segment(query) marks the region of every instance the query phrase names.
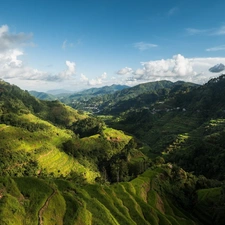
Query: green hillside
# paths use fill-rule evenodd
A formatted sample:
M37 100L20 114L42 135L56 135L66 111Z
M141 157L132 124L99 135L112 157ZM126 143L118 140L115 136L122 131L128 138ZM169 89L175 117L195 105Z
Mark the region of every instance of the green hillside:
M87 113L78 111L58 101L43 101L31 96L28 92L0 80L0 224L8 225L15 224L81 224L85 225L96 224L148 224L163 225L174 224L219 225L225 223L224 209L224 139L223 97L218 97L224 92L223 85L224 79L220 77L217 81L209 81L206 85L199 87L192 84L181 82L174 83L163 81L122 90L127 95L128 99L120 92L115 93L118 97L114 105L114 112L120 116L106 115L95 117ZM120 103L128 101L126 111L121 111ZM102 96L102 104L106 104L106 100L110 95ZM153 100L147 98L154 95L158 96Z
M148 108L144 105L141 107L135 107L131 110L122 113L110 123L113 127L124 130L134 135L140 140L149 146L150 151L144 153L150 156L155 155L163 156L168 162L172 162L177 164L186 170L191 171L199 175L203 174L205 177L224 180L224 168L223 164L224 160L224 121L225 115L224 111L225 107L224 101L225 91L224 87L225 83L224 74L218 78L211 80L204 85L193 89L189 89L184 92L178 92L173 95L165 95L164 101L157 101Z
M0 217L1 224L94 224L147 224L145 225L170 224L188 224L203 224L193 215L198 215L200 206L204 205L204 209L209 210L209 206L205 200L205 195L210 195L211 201L216 200L219 188L201 191L197 192L197 195L189 199L185 194L183 187L186 185L193 185L197 182L195 177L182 171L176 173L168 165L163 167L159 166L152 170L148 170L137 178L129 182L124 182L111 185L85 184L81 186L76 184L72 181L60 179L43 180L29 177L15 178L1 178L1 184ZM206 223L203 217L204 224L212 224L212 218L218 214L216 210L207 215L208 222ZM181 203L186 204L186 210L182 209ZM175 201L177 195L180 199L180 204ZM197 201L194 208L189 207Z
M188 90L200 86L195 84L186 82L179 81L174 83L169 81L159 81L155 82L151 82L142 84L132 87L119 90L114 93L110 93L102 95L92 96L89 98L85 98L85 95L81 94L79 99L74 101L70 100L65 102L70 105L74 108L92 112L100 114L108 115L109 114L118 115L119 113L123 113L134 108L137 108L145 106L149 107L149 106L157 101L163 101L169 94L172 95L177 92L183 92Z
M45 100L52 101L57 99L57 97L53 95L43 92L31 91L29 91L30 94L35 97L41 100Z

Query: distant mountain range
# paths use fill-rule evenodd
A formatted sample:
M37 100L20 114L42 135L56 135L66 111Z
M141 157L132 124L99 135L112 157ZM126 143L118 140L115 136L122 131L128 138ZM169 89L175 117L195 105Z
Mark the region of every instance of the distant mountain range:
M76 109L97 113L106 114L118 114L132 108L145 106L149 106L153 103L158 100L163 100L167 94L174 94L180 91L185 91L186 89L190 89L200 86L193 83L178 81L174 83L170 81L164 81L159 81L146 83L142 84L132 87L127 87L121 90L116 91L112 93L86 96L81 94L78 99L72 95L67 98L62 99L62 103L63 102L71 106Z
M45 93L52 95L69 94L72 94L74 92L72 91L71 91L63 89L56 89L54 90L49 90Z
M114 92L122 90L126 88L129 88L129 86L123 85L117 85L113 84L115 85L101 87L99 88L92 88L85 90L73 93L73 92L62 89L52 90L45 92L30 91L30 94L39 99L44 100L52 100L59 99L59 100L67 103L71 102L76 99L83 98L88 99L92 97L101 95L114 93Z
M53 101L54 100L58 99L57 97L51 94L49 94L44 92L30 91L29 92L30 94L35 97L41 100Z

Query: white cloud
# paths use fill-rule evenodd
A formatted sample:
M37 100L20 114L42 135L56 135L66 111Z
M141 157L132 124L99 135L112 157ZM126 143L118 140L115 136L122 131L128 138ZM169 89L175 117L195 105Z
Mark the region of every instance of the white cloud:
M225 35L225 26L222 26L218 28L201 29L191 28L187 28L185 29L189 36L190 35L203 35L214 36Z
M206 49L206 51L212 52L210 51L216 51L225 50L225 45L222 45L218 46Z
M33 80L54 81L59 81L71 79L71 78L75 73L76 64L74 62L66 61L67 69L57 74L53 74L38 70L34 68L24 65L23 61L19 58L25 55L21 47L27 45L29 40L30 40L31 36L23 33L15 34L11 34L7 25L0 26L0 78L7 79Z
M81 79L80 77L81 82L86 82L84 83L88 82L89 79L83 74L81 74Z
M105 71L103 74L95 79L88 80L88 85L91 86L95 86L102 85L103 84L103 80L106 79L107 75Z
M102 79L106 79L107 77L107 73L105 72L99 77Z
M186 58L179 54L174 56L170 59L164 59L146 62L141 63L142 67L133 72L133 76L128 80L139 80L139 82L149 81L162 80L168 80L175 81L180 80L198 83L203 83L209 80L212 74L208 71L210 67L220 63L225 63L225 58Z
M132 68L126 67L124 68L123 68L118 71L117 72L118 75L124 75L131 74L133 72Z
M6 25L2 25L0 28L0 37L1 37L8 32L8 26Z
M53 74L29 67L24 65L22 61L17 58L21 56L22 56L23 52L16 49L12 49L4 53L4 54L0 53L0 78L5 79L15 79L13 78L24 80L34 80L53 81L57 81L67 80L72 78L72 75L75 75L75 64L74 62L66 61L67 69L57 74Z
M75 62L66 61L66 63L67 69L55 75L51 74L46 74L43 76L38 77L39 80L53 81L57 82L65 80L69 80L73 79L73 75L77 74L75 72L76 66Z
M81 74L81 76L80 81L84 83L89 86L97 86L102 85L107 77L107 73L105 71L104 73L96 78L92 79L94 78L90 79L83 74Z
M215 31L214 35L225 35L225 26L223 26L221 27Z
M0 28L0 78L7 79L11 79L13 78L26 80L35 79L38 77L42 77L47 75L48 74L43 72L35 69L24 66L23 61L18 58L24 55L24 54L20 47L29 44L28 42L32 36L33 35L28 35L23 33L15 34L11 34L7 25L2 25Z
M195 75L196 75L196 72L193 71L193 68L189 60L189 59L184 58L182 55L178 54L178 55L173 56L174 64L175 64L172 71L173 73L178 75L178 76Z
M187 28L185 29L188 34L191 35L208 34L207 33L211 30L209 29L199 29L191 28Z
M133 46L141 51L148 50L148 49L158 47L158 45L149 43L141 42L136 42L138 43L134 43Z
M0 50L1 52L9 50L13 48L17 48L25 44L25 43L29 44L31 44L26 42L32 38L32 34L26 34L22 33L14 34L9 33L9 29L7 25L2 25L0 28Z

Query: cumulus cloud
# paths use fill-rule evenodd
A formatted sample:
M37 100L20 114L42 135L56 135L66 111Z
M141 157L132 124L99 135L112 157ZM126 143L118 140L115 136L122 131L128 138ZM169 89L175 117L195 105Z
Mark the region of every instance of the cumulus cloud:
M173 73L178 75L178 76L195 75L196 75L196 72L193 71L193 68L189 60L190 59L183 58L185 57L179 54L174 56L173 57L174 66L172 71Z
M86 85L91 86L95 86L102 85L104 81L107 77L107 73L105 71L104 73L96 78L92 79L94 78L90 79L83 74L81 74L81 76L80 81L85 83Z
M66 61L67 69L57 74L52 74L47 72L41 71L37 69L26 66L23 64L22 60L19 60L18 57L22 56L23 52L16 49L11 49L13 50L9 50L3 54L0 53L0 77L3 79L14 79L14 78L22 80L33 80L54 81L59 81L71 79L72 76L75 75L75 64L74 62Z
M198 83L204 83L210 79L211 75L209 68L221 62L225 63L225 58L186 58L180 54L175 55L170 59L164 59L152 61L145 62L141 62L142 68L139 68L133 72L133 77L129 78L129 80L139 80L139 82L149 81L162 80L168 80L175 81L180 80Z
M88 82L89 79L83 74L81 74L81 79L80 77L81 82Z
M221 64L218 64L210 68L209 71L213 73L217 73L221 72L225 70L225 68L224 64L220 63Z
M118 75L124 75L131 74L133 72L132 68L126 67L124 68L123 68L118 71L117 72Z
M7 25L0 26L0 78L5 79L28 80L32 81L33 80L38 81L36 80L43 81L59 81L71 79L72 76L75 75L76 64L70 61L66 61L67 69L57 74L53 74L46 72L38 70L39 69L32 68L24 64L21 58L24 54L22 47L30 44L29 42L32 36L33 35L21 33L15 34L10 33L9 29Z
M149 43L141 42L136 42L138 43L134 43L133 46L141 51L148 50L148 49L158 47L158 45Z
M47 73L42 72L32 68L30 68L24 65L22 60L20 59L24 54L22 49L21 51L21 47L26 45L30 45L29 40L31 39L32 35L30 34L26 34L22 33L14 34L10 33L7 25L2 25L0 28L0 77L4 79L10 79L14 78L19 79L24 79L28 80L37 78L38 76L43 77L47 75Z
M105 71L103 74L95 79L92 79L88 81L88 85L92 86L101 85L103 84L103 80L106 79L107 75L107 74Z
M57 74L49 74L47 73L42 76L37 77L37 79L41 80L52 81L58 82L60 81L67 80L71 80L76 73L75 72L76 66L75 62L66 61L66 63L67 69Z

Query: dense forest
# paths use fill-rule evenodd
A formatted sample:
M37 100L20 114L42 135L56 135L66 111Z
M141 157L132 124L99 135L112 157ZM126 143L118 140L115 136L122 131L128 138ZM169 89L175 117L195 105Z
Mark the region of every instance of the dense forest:
M56 96L33 93L36 97L14 85L0 81L0 214L0 224L122 224L152 224L156 225L161 224L194 224L219 225L225 223L225 187L224 180L225 143L224 139L225 129L225 74L202 85L184 82L159 81L138 85L134 87L120 86L105 87L101 89L92 89L72 95Z

